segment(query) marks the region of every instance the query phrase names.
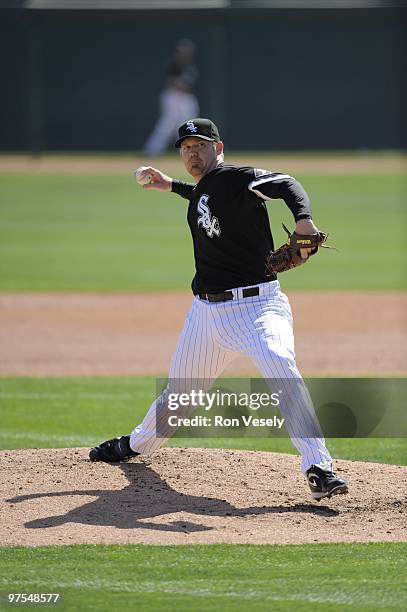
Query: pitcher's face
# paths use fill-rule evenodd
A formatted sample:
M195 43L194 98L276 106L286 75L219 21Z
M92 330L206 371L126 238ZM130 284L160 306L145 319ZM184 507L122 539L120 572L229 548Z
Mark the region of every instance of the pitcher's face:
M218 147L222 148L221 143L217 143L213 141L209 141L198 137L188 137L183 140L180 147L180 155L187 170L197 181L217 166L218 160Z

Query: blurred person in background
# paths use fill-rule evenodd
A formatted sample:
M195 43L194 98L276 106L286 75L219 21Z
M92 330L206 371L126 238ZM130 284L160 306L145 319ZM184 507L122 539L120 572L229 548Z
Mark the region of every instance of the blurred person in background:
M165 89L161 92L159 101L160 109L160 115L152 132L143 147L143 151L150 156L156 156L165 152L169 144L176 136L179 125L187 121L191 117L199 116L199 104L193 90L198 77L198 72L195 62L195 45L190 39L180 39L176 45L166 71Z

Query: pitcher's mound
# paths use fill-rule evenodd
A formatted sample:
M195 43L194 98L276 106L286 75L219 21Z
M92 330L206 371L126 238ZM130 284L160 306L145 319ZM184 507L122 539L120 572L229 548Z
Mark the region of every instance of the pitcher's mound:
M136 458L127 463L117 464L91 463L88 459L88 449L52 449L0 451L1 475L2 518L0 528L0 540L3 545L39 545L89 543L189 544L196 543L268 543L272 544L353 541L406 541L406 517L407 467L340 460L336 464L337 472L349 481L350 493L319 502L311 501L309 489L299 469L299 458L286 454L216 449L191 449L165 448L156 453L149 461Z

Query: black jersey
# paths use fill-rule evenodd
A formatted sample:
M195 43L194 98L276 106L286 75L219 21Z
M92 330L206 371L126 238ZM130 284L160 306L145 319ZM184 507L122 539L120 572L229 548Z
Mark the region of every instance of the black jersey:
M193 240L196 273L192 283L192 293L218 293L233 288L259 284L276 278L267 276L266 261L269 251L275 250L265 200L283 198L292 212L295 220L311 217L310 203L307 195L299 183L287 174L275 173L250 167L239 167L221 164L201 179L197 185L173 181L172 191L190 200L187 217Z

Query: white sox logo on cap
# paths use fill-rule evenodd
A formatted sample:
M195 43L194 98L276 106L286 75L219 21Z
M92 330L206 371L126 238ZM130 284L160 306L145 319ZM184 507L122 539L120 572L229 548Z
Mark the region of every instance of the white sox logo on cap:
M195 126L193 121L191 120L189 121L188 121L186 125L186 129L187 129L192 133L196 133L198 130L199 129Z

